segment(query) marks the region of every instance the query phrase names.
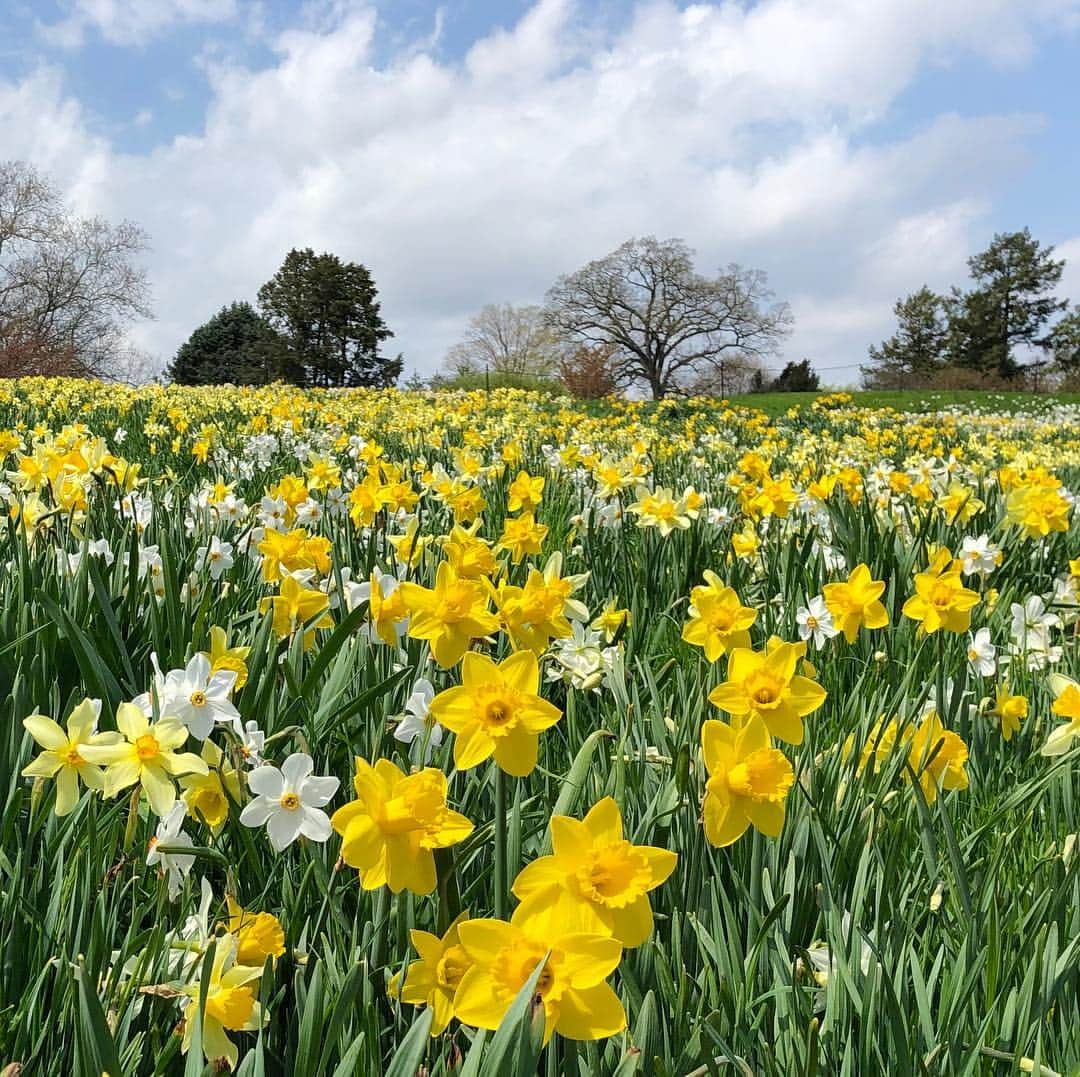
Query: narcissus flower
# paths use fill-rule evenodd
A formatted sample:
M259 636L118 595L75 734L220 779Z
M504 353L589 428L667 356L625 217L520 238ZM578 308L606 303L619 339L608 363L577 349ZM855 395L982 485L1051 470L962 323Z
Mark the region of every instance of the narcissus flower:
M412 614L408 628L409 637L428 641L436 661L446 669L462 659L472 639L483 637L498 630L498 622L489 611L488 592L482 582L459 577L449 563L443 562L438 566L434 588L430 589L406 581L399 588L405 606Z
M1041 484L1017 487L1008 495L1007 512L1009 522L1022 529L1025 538L1040 539L1052 532L1064 532L1068 530L1071 505L1060 493L1060 485L1056 488Z
M262 827L265 823L271 846L280 852L301 835L315 842L325 842L331 833L331 822L321 809L334 797L339 785L338 777L313 777L313 760L306 753L294 753L285 760L280 769L270 765L257 766L248 776L249 788L257 796L243 808L239 819L246 827Z
M768 730L760 717L754 714L738 729L719 721L708 720L702 726L702 750L708 777L703 808L704 825L707 838L713 846L724 847L734 843L752 825L768 837L779 836L785 817L785 799L794 782L793 768L782 752L772 747Z
M475 652L466 653L462 665L462 684L446 690L432 700L430 712L433 718L455 734L454 756L457 769L465 770L478 765L493 755L498 766L511 775L525 776L532 772L537 762L539 733L555 724L562 716L558 708L539 696L539 663L533 651L520 651L498 664L488 657Z
M216 833L228 818L230 799L234 804L240 800L240 786L238 774L223 752L210 740L206 740L200 754L209 767L208 774L188 775L181 779L182 796L188 816L201 820Z
M600 613L591 623L590 627L603 633L607 643L612 643L616 634L624 624L630 624L631 618L630 610L626 608L617 608L617 599L611 598L604 605Z
M884 606L879 600L886 587L885 581L874 580L867 565L859 564L850 574L847 581L828 584L823 587L824 602L832 616L834 626L843 633L848 643L854 643L861 627L872 629L887 627L889 618Z
M88 761L106 764L104 794L109 797L139 782L148 797L152 810L160 817L166 816L176 801L176 790L170 777L194 773L204 775L209 771L206 762L193 753L175 751L188 740L188 729L175 718L164 718L152 725L139 706L132 703L121 703L116 712L116 723L125 740L109 745L85 745L81 752Z
M665 487L659 487L651 491L646 486L640 486L636 491L636 501L627 506L627 511L637 516L637 525L641 528L656 527L663 538L667 538L676 528L684 530L690 527L691 521L682 499L675 499Z
M547 526L536 521L531 512L526 512L517 517L508 517L505 522L503 532L498 541L498 546L509 552L511 561L516 565L527 555L538 555L542 553L542 547L549 530Z
M805 652L805 644L779 643L764 653L738 648L730 656L726 682L713 689L708 698L714 705L733 716L735 726L753 716L761 717L771 735L794 745L802 744L803 737L803 718L821 706L827 694L824 688L806 676L796 675L795 671Z
M79 798L79 781L90 790L103 791L105 786L104 773L100 766L87 760L83 751L86 746L112 746L121 742L121 735L113 732L99 733L96 729L101 705L100 700L86 698L74 709L68 718L65 729L51 719L37 713L23 719L24 728L44 750L22 770L22 776L38 778L55 778L56 784L55 814L59 816L68 815L75 807Z
M391 760L379 759L373 766L357 757L354 784L358 799L338 809L330 820L334 830L342 836L342 860L359 871L361 887L369 891L387 884L395 894L404 889L420 895L434 891L436 878L433 850L458 844L472 832L473 824L463 815L447 807L447 777L433 767L406 776Z
M682 637L684 641L702 648L708 661L714 662L725 653L736 648L749 648L751 644L749 629L757 617L757 610L742 605L737 593L710 570L704 570L705 586L695 586L690 592L689 619L683 628Z
M459 925L469 919L466 911L454 921L442 938L421 930L414 929L409 932L412 943L421 959L408 965L403 984L399 975L395 975L388 988L390 995L415 1006L430 1006L433 1010L432 1037L441 1034L454 1016L454 999L461 980L474 962L459 941Z
M1009 741L1014 733L1019 729L1021 721L1028 716L1028 701L1024 696L1011 694L1008 684L1002 684L996 688L994 702L990 713L999 720L1002 737L1005 741Z
M238 1049L225 1032L257 1030L264 1021L261 1007L256 998L258 980L262 972L262 966L254 967L239 964L237 960L237 941L231 934L218 938L206 991L206 999L202 1022L203 1053L209 1063L224 1058L232 1070L238 1062ZM192 1033L198 1013L201 985L198 979L184 989L190 999L184 1011L185 1023L182 1049L185 1054L190 1048Z
M328 597L323 591L303 586L294 576L288 576L281 582L279 595L264 599L260 604L260 612L265 613L267 609L273 609L273 629L278 638L286 638L326 611L328 604ZM317 620L310 631L305 632L304 648L310 647L314 639L314 629L332 626L333 620L325 614Z
M648 893L669 878L677 863L677 854L664 849L633 845L624 839L622 819L616 802L608 796L596 804L581 821L565 816L555 816L550 820L553 855L540 857L524 867L511 889L522 903L523 915L535 916L546 911L556 922L585 913L596 933L613 935L624 947L637 947L649 937L654 926Z
M1076 738L1080 736L1080 684L1070 678L1060 674L1055 674L1050 679L1051 688L1056 697L1051 707L1052 713L1067 720L1064 724L1058 725L1050 734L1041 751L1044 756L1059 756L1069 750Z
M615 939L578 930L579 925L568 921L554 931L549 916L536 921L526 916L519 906L509 923L492 919L468 920L458 925L459 940L472 964L463 976L455 996L454 1011L459 1021L479 1028L497 1029L518 992L548 955L535 987L545 1012L545 1044L555 1032L574 1040L596 1040L617 1034L626 1027L625 1012L615 992L605 981L619 963L623 949Z
M928 804L933 804L940 790L967 789L968 778L965 768L968 757L968 748L959 736L945 728L940 718L934 711L926 715L912 734L909 744L909 764L917 779ZM910 777L905 769L905 775Z
M251 648L247 646L229 646L227 634L224 629L214 625L210 630L211 647L209 652L200 652L209 660L211 677L220 672L231 672L236 675L232 690L237 693L246 683L248 674L246 660Z
M546 479L542 476L532 476L521 470L509 487L508 491L507 512L514 513L522 511L533 512L541 503Z
M916 593L906 600L902 611L904 616L919 622L927 635L942 630L958 633L968 631L972 609L980 602L978 593L963 586L959 567L951 567L949 559L939 557L929 569L915 576Z
M237 940L236 960L238 964L262 969L267 957L277 958L285 953L285 939L282 925L276 916L267 912L254 913L246 910L231 896L227 896L228 930Z

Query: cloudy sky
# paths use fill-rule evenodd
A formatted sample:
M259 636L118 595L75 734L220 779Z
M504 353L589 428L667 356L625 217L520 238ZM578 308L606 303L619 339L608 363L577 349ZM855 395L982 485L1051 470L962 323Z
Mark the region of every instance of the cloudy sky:
M786 356L809 356L832 384L851 382L869 344L889 333L893 299L925 283L941 288L964 279L966 257L998 232L1025 226L1073 260L1064 282L1075 301L1080 294L1080 0L773 0L688 4L662 0L313 0L0 0L0 157L29 160L47 172L80 211L136 220L150 233L156 320L134 328L135 341L165 362L193 328L230 300L252 299L292 245L326 249L370 266L408 371L432 372L472 312L488 301L539 302L554 278L640 234L684 237L704 271L734 260L767 270L777 295L790 301L797 322Z

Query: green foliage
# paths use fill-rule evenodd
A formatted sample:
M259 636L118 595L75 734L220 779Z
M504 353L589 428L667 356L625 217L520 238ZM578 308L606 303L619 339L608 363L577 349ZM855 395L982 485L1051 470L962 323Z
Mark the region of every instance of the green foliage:
M394 384L402 372L402 357L388 358L380 353L380 345L393 335L382 320L375 286L369 270L361 264L343 261L330 252L317 255L311 248L290 250L277 274L259 289L258 299L261 312L286 343L288 358L295 376L289 379L305 385L321 387L346 386L386 387Z
M178 351L166 374L170 381L185 385L218 384L265 384L278 380L287 380L291 372L283 340L268 323L248 302L237 302L223 308L203 325L196 329Z
M902 388L922 385L943 365L948 333L944 312L944 299L925 286L895 303L894 310L898 324L897 332L879 346L872 346L869 351L870 364L860 367L866 387L871 388Z
M361 890L354 871L337 862L341 842L299 843L280 856L234 818L218 835L189 818L198 864L175 904L144 858L155 820L121 800L85 796L70 817L52 815L53 791L17 777L35 750L20 721L35 710L61 718L88 693L104 698L104 713L148 687L154 653L167 670L208 646L211 623L252 648L238 708L265 728L275 760L293 743L310 746L320 772L340 776L344 804L355 755L416 762L388 730L420 668L446 685L454 675L427 667L425 646L406 638L403 657L360 631L367 609L338 610L311 650L276 640L258 606L266 591L256 562L239 561L215 589L201 572L180 506L205 479L179 451L147 451L150 406L143 397L97 411L95 426L130 430L125 452L145 465L154 512L140 535L114 506L115 490L96 490L78 533L65 515L31 543L6 515L0 528L0 862L0 1063L21 1062L25 1073L203 1074L198 1048L182 1056L177 999L140 988L169 980L166 933L179 929L197 905L199 874L213 883L212 920L224 916L222 893L281 917L288 951L263 974L260 1000L269 1018L260 1030L236 1034L242 1076L428 1074L433 1077L758 1074L762 1075L997 1074L1074 1072L1080 1049L1080 855L1062 856L1080 804L1077 751L1055 763L1037 755L1052 716L1045 675L1018 668L1012 687L1031 699L1031 718L1007 745L974 705L989 688L967 673L964 638L925 641L899 615L918 552L905 530L865 499L828 499L835 545L891 583L885 599L894 627L811 655L830 696L791 755L798 776L778 840L750 832L731 848L714 850L702 836L700 723L717 715L705 698L723 674L679 639L689 589L712 567L760 611L755 638L796 638L796 606L831 578L805 524L794 537L771 528L756 559L732 559L730 531L699 521L666 539L649 530L604 528L580 506L570 471L549 467L538 438L521 428L522 467L547 479L541 515L570 572L591 572L581 596L594 612L611 595L632 608L623 669L598 694L545 685L566 716L543 737L540 767L507 794L508 876L549 849L551 814L578 815L606 794L619 802L628 839L679 851L678 872L651 896L657 926L650 940L625 955L614 982L627 1011L628 1031L601 1043L541 1042L529 984L495 1033L456 1028L431 1039L427 1013L396 1001L386 987L411 961L409 931L445 928L445 904L489 916L494 905L496 796L491 783L459 772L452 779L452 804L478 825L440 866L440 893L424 898ZM855 761L879 714L913 715L948 676L943 716L971 745L971 788L924 805L892 770L858 774ZM858 394L854 403L781 393L746 398L777 418L756 428L780 445L833 433L850 444L869 430L913 425L871 405L926 410L1049 409L1056 401L1002 394ZM1056 571L1078 550L1076 526L1041 545L1012 543L992 582L1001 594L988 621L1000 636L1011 602L1050 591ZM655 482L710 490L715 505L735 508L727 476L742 445L726 445L714 456L655 452ZM334 563L359 579L390 564L385 517L368 535L337 519L327 527ZM994 489L971 524L950 526L929 510L910 522L927 544L998 529L1004 498ZM658 442L682 420L733 425L730 409L682 401L637 410ZM380 434L389 461L423 450L430 463L452 468L465 423L435 449L409 434ZM252 503L298 464L284 447L263 471L234 474L236 494ZM88 537L107 539L117 556L111 566L85 556L75 574L59 570L56 549L82 549ZM162 552L165 600L155 602L137 571L137 547L152 544ZM494 522L514 474L482 478ZM944 451L971 447L962 417L941 423ZM1080 675L1076 638L1065 635L1064 673ZM559 417L566 402L533 397L533 413ZM0 431L28 418L11 402L0 406ZM452 750L444 743L432 764L451 772ZM1076 490L1080 473L1068 466L1059 477ZM449 527L444 508L425 528Z

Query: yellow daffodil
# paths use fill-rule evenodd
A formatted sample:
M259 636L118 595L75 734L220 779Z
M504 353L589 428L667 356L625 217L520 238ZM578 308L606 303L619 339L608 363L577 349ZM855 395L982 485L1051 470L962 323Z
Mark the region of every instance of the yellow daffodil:
M394 894L404 889L417 894L428 894L436 888L436 877L433 850L457 844L472 832L473 825L467 818L449 808L446 801L447 781L442 772L430 767L406 777L391 760L379 759L374 766L357 757L354 784L358 799L338 809L331 818L332 827L343 837L341 856L346 863L359 870L361 886L370 891L386 884Z
M252 967L237 962L237 940L231 934L218 938L207 986L202 1024L203 1053L208 1062L225 1059L230 1069L235 1069L239 1055L238 1049L225 1033L229 1031L250 1031L258 1029L263 1021L261 1006L257 1000L257 982L262 972L262 966ZM182 1050L186 1053L190 1047L191 1037L198 1011L201 985L198 979L184 990L189 997L184 1013L185 1023Z
M803 718L819 708L826 698L826 690L808 677L796 674L796 670L805 653L805 646L783 642L763 653L739 648L730 653L726 682L713 689L708 698L714 705L731 715L736 726L754 716L760 717L771 735L794 745L801 744L803 739Z
M707 720L702 726L702 750L708 777L703 808L703 816L706 835L711 844L720 848L732 844L752 825L766 836L777 837L782 829L785 815L785 799L794 782L793 768L782 752L772 746L766 725L758 715L753 715L738 729L716 720Z
M229 646L227 634L224 629L214 625L210 630L211 647L209 652L202 652L209 660L211 667L210 672L211 676L220 671L233 672L237 675L232 689L237 693L246 683L248 674L246 660L251 648L247 646Z
M631 621L630 609L624 608L617 608L617 600L612 598L605 603L600 613L591 623L590 627L603 633L607 643L612 643L615 637L624 624L630 625Z
M100 701L87 698L83 700L69 715L65 729L51 719L37 713L23 719L24 727L43 750L21 772L23 776L46 779L53 778L56 782L55 814L59 816L68 815L75 807L79 798L79 782L94 791L104 791L106 778L101 767L87 759L84 748L115 746L122 741L121 734L113 732L98 733L96 728L100 711Z
M1051 677L1050 684L1055 697L1051 709L1052 713L1066 720L1064 724L1057 725L1051 732L1041 751L1044 756L1059 756L1069 750L1076 738L1080 736L1080 684L1070 678L1060 674L1056 674Z
M534 918L546 913L556 925L584 912L595 933L613 935L624 947L639 947L653 931L653 918L647 893L662 884L673 872L678 858L675 852L648 846L635 846L624 839L622 819L616 802L608 796L596 804L581 821L565 816L553 816L550 823L553 854L535 859L520 872L511 889L522 903L523 914Z
M967 789L968 777L965 768L968 757L968 747L958 735L946 729L938 715L932 712L926 715L911 735L909 746L909 766L914 773L928 804L933 804L940 790ZM910 776L905 769L905 777Z
M466 911L454 921L442 938L422 930L411 929L410 939L421 959L408 965L403 983L396 974L388 988L390 995L414 1006L429 1006L433 1009L432 1036L437 1036L444 1031L454 1016L454 1000L461 981L474 962L459 941L459 925L469 919Z
M260 612L273 611L273 626L275 634L280 638L288 637L327 609L328 598L325 592L303 586L294 576L288 576L282 581L278 596L263 599L260 604ZM316 621L311 630L305 632L304 644L306 650L314 640L314 629L332 626L333 620L327 614Z
M517 565L526 555L538 555L542 553L543 543L548 533L548 526L536 522L531 512L526 512L519 516L507 518L504 524L504 530L498 541L499 547L508 551L512 562Z
M209 768L207 774L189 774L181 778L182 797L190 817L204 821L215 832L219 831L228 817L230 799L234 804L240 801L240 782L236 771L222 751L208 738L203 744L201 757Z
M454 1013L464 1024L496 1030L519 991L543 961L544 966L535 987L545 1014L544 1043L556 1032L573 1040L594 1040L614 1035L626 1028L625 1010L612 988L605 981L619 963L623 949L615 939L579 930L581 925L568 920L553 934L547 917L534 923L518 907L509 923L492 919L467 920L458 925L459 940L472 964L463 975L454 1000Z
M884 606L879 600L886 587L885 581L873 580L868 566L860 563L850 574L847 581L827 584L823 589L823 596L836 628L843 633L848 643L855 643L860 627L871 629L886 627L890 622Z
M285 938L283 928L277 917L267 912L254 913L243 909L230 894L227 898L228 920L228 932L236 938L236 964L262 969L267 957L278 958L285 953Z
M508 491L507 512L514 513L523 511L531 513L541 504L545 482L544 476L532 476L521 470L509 487Z
M176 802L176 791L171 778L191 774L207 775L207 763L195 753L175 751L188 740L188 729L175 718L165 717L152 725L140 707L130 703L120 703L116 715L116 724L124 739L115 744L82 746L81 752L88 761L106 765L104 794L109 798L138 782L147 795L152 809L160 817L165 816Z
M489 611L488 591L480 581L461 578L449 563L443 562L438 565L434 589L429 589L410 582L403 582L399 589L406 607L411 615L408 631L410 638L428 641L436 661L446 669L462 659L472 639L483 637L497 630L498 622Z
M960 569L952 566L946 567L946 559L939 557L929 569L915 576L915 594L908 598L902 609L904 616L919 622L922 629L928 634L943 630L956 633L966 632L970 626L971 610L980 602L978 593L964 586L961 577Z
M756 620L758 611L749 607L744 607L734 589L728 586L711 570L704 570L705 586L696 586L691 590L688 620L682 629L682 640L702 648L708 661L713 663L730 650L751 647L750 629Z
M431 702L430 713L433 719L456 734L454 749L455 764L461 771L475 767L493 755L499 767L510 775L525 776L532 772L537 762L539 733L555 724L562 716L559 709L539 696L539 666L535 653L522 650L498 664L486 656L473 652L466 653L462 666L462 684L443 691Z
M998 720L1002 736L1005 741L1009 741L1014 733L1018 731L1021 723L1028 716L1028 701L1024 696L1012 694L1007 684L1002 684L996 688L991 714Z

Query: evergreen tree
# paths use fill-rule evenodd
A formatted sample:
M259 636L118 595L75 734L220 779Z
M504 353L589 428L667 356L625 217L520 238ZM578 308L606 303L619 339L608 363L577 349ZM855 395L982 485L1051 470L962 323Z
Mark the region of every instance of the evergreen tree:
M871 388L911 388L924 384L942 365L948 337L948 329L944 316L944 299L925 286L895 303L894 310L898 325L897 332L878 346L869 347L869 364L860 367L865 387Z
M1067 375L1080 374L1080 304L1065 315L1054 327L1048 335L1046 343L1056 367Z
M220 311L192 333L189 339L181 346L167 372L168 379L179 384L264 384L280 378L288 379L289 373L284 342L262 316L247 302L235 302Z
M819 387L820 380L818 375L813 369L808 359L804 359L798 362L788 362L780 374L770 385L770 392L809 392L816 391Z
M393 386L402 371L402 357L388 358L379 352L380 344L393 335L382 321L375 285L367 268L357 263L345 262L331 253L315 254L311 248L290 251L275 276L258 290L258 303L265 317L284 339L300 383L313 386Z
M947 305L949 324L948 353L952 363L986 373L995 373L1004 378L1014 378L1022 369L1014 350L1019 346L1040 346L1046 344L1042 334L1047 322L1068 304L1053 295L1061 279L1064 261L1053 259L1053 247L1041 245L1026 228L1018 232L997 234L987 249L969 259L969 268L976 287L966 294L955 289Z

